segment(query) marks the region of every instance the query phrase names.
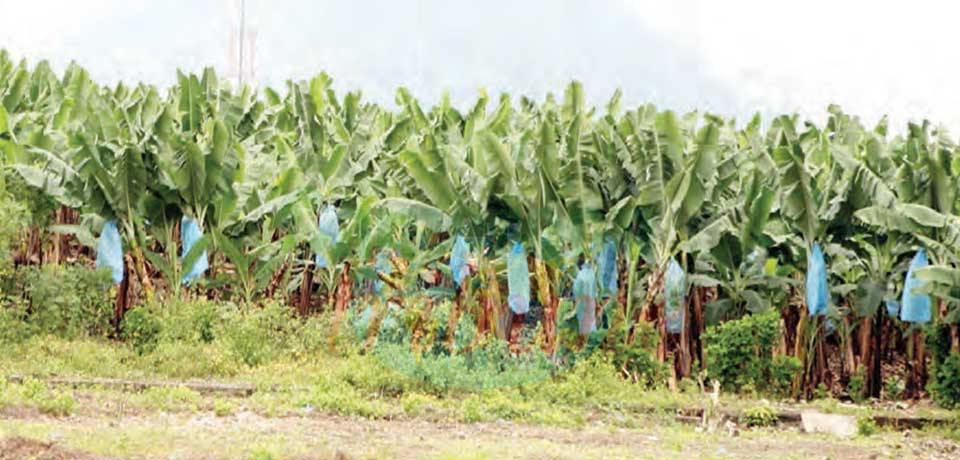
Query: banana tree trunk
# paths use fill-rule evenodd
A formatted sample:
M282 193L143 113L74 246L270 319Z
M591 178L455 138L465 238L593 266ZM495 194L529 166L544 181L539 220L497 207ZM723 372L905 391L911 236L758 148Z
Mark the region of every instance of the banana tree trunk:
M122 323L125 312L128 308L129 300L130 272L129 274L128 264L123 264L123 279L116 287L113 324L115 328L115 332L118 337L122 334Z
M544 309L544 313L542 325L543 329L544 339L543 343L544 351L551 355L555 350L557 342L556 334L557 312L559 302L559 298L553 291L553 286L550 275L550 271L543 260L537 259L534 261L535 273L535 277L537 284L537 297Z
M924 337L921 331L916 330L907 338L907 378L905 384L904 398L909 399L920 399L924 390L926 383L926 353Z
M349 261L344 261L343 264L335 294L335 311L340 312L346 311L352 298L352 288L353 284L350 275L350 271L351 265Z
M313 288L313 278L314 276L313 271L310 267L310 264L305 264L302 276L297 311L300 316L306 316L310 311Z

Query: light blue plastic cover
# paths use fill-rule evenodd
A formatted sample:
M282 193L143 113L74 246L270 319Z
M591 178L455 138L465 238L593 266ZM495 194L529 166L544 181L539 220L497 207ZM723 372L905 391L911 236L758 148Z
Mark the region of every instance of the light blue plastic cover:
M806 299L809 316L821 316L827 314L828 303L827 271L821 247L818 243L814 243L808 255L806 281Z
M339 223L335 207L329 204L321 213L318 219L318 225L319 231L328 236L331 240L331 244L337 244L339 233ZM323 254L315 254L315 263L318 268L327 268L328 262Z
M573 290L576 309L576 314L579 326L579 332L582 336L596 331L596 308L597 288L596 271L589 263L585 263L580 269L574 281Z
M613 295L617 293L618 289L617 270L617 247L615 242L611 239L607 239L601 252L599 263L599 268L601 291L604 294L609 294Z
M372 318L374 313L372 307L368 306L355 318L355 320L353 325L356 338L361 341L366 339Z
M509 289L508 302L509 306L515 314L525 314L529 311L530 294L529 269L524 248L521 243L515 242L510 251L507 259L508 281L508 291Z
M377 253L374 265L375 270L378 274L391 275L393 267L389 259L389 253L387 249L383 249ZM378 294L381 293L384 282L378 278L374 282L374 292Z
M107 268L111 271L112 280L116 284L122 282L124 277L123 266L123 256L121 240L115 221L111 220L106 222L99 237L97 246L96 269Z
M682 267L677 263L675 259L671 259L669 263L665 276L664 287L664 297L666 330L670 333L680 333L682 329L685 315L685 274Z
M451 275L457 287L459 287L465 278L468 270L467 265L467 261L470 249L468 244L462 235L457 235L451 254L450 265Z
M900 305L898 301L894 299L889 299L885 300L886 313L891 317L898 317L900 308Z
M198 223L195 219L184 216L181 221L181 230L182 246L180 256L182 260L202 236L202 231ZM201 255L196 259L191 267L185 268L182 278L182 282L189 284L193 281L200 278L209 267L207 251L204 249Z
M930 322L932 313L930 296L914 291L923 286L923 282L915 276L915 271L928 265L928 260L924 249L920 249L911 262L907 273L902 296L900 315L901 320L905 322L922 323Z

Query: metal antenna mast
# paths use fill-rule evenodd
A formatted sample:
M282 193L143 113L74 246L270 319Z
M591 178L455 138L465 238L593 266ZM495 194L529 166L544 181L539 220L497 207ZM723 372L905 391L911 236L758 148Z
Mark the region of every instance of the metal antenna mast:
M245 0L240 0L241 11L240 22L239 47L239 56L238 63L239 61L238 76L238 90L242 88L243 80L244 47L245 29Z

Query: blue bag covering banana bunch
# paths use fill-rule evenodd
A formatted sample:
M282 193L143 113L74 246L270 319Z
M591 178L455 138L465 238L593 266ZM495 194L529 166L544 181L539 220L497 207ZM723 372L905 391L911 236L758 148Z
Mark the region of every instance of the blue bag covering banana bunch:
M511 310L516 314L525 314L529 311L530 295L529 268L527 262L525 251L521 243L515 242L510 251L507 258L508 282L508 303Z
M665 276L664 289L664 297L666 330L670 333L680 333L683 327L685 312L685 273L683 269L675 259L671 259L669 263Z
M335 207L329 204L320 215L318 219L318 227L319 231L329 237L331 246L336 244L339 236L339 223ZM319 253L315 255L315 263L318 268L327 268L328 264L325 255Z
M97 247L96 268L106 268L110 270L113 282L116 284L122 282L124 277L123 266L123 256L121 240L115 221L111 220L105 223L97 243Z
M180 257L182 261L202 236L202 232L196 220L185 216L181 220L181 231L182 245ZM193 281L200 278L209 267L208 256L205 248L201 255L195 260L191 266L185 269L181 278L184 283L189 284Z
M589 263L585 263L580 269L574 282L573 289L574 298L576 309L576 315L579 326L579 334L586 335L596 330L597 283L595 270Z
M930 296L916 291L924 285L922 280L916 277L915 271L928 265L928 260L924 249L920 249L910 263L906 277L901 302L900 317L903 322L924 323L930 322L932 314L932 305Z
M808 312L810 316L822 316L827 313L828 305L828 291L826 266L821 248L818 243L814 243L808 255L805 291Z

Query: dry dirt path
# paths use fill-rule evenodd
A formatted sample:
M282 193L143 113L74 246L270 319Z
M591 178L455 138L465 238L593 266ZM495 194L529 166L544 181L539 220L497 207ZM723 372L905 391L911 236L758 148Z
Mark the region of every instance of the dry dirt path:
M300 416L266 417L246 411L223 417L209 413L146 413L116 417L105 415L79 415L57 418L26 412L7 411L0 420L0 460L19 458L54 459L90 459L113 458L162 459L496 459L740 458L799 458L868 459L879 458L957 458L960 453L954 443L893 433L873 437L844 440L783 430L746 431L735 437L724 433L699 433L691 426L651 420L651 425L636 430L594 426L579 430L528 426L505 422L467 424L404 420L370 420L315 414Z

